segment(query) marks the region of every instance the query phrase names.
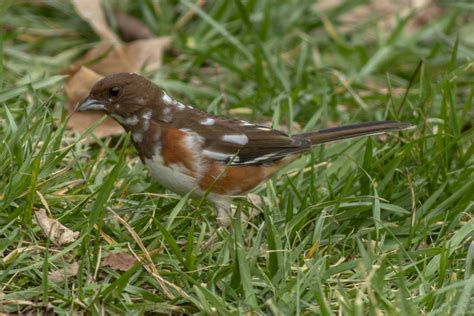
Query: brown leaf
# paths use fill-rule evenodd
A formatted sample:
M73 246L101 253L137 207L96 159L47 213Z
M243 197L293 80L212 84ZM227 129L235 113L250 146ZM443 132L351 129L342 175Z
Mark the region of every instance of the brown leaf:
M66 91L68 99L67 111L72 115L66 126L82 133L104 115L100 113L74 113L75 108L89 93L93 85L104 76L120 72L154 71L161 66L163 53L170 45L170 37L149 38L137 40L124 45L120 44L118 37L109 29L100 0L74 0L75 9L82 18L87 21L102 40L98 45L87 52L85 56L64 72L71 76L66 85ZM108 118L92 132L100 138L112 135L117 135L123 132L123 128L112 119ZM118 18L118 23L123 27L135 28L135 33L141 22L137 21L125 20L123 16ZM150 37L151 33L147 34L141 29L140 35Z
M122 46L115 46L109 43L103 42L86 53L86 54L72 69L78 68L81 65L86 65L98 74L105 76L119 72L138 72L142 69L148 72L153 71L160 67L162 63L163 51L169 47L170 41L170 37L161 37L159 38L140 40L134 41Z
M71 74L67 81L66 86L66 92L68 99L68 104L67 104L69 112L73 111L79 102L83 101L89 94L90 90L95 83L104 77L91 70L86 67L80 67L78 70Z
M78 272L79 267L78 263L74 261L74 262L70 264L65 268L60 269L52 271L53 272L48 273L48 281L53 282L57 283L62 282L66 279L73 276L76 276Z
M165 48L169 46L170 41L170 37L163 37L152 39L135 41L121 47L113 47L109 50L105 47L111 47L110 44L103 43L90 51L78 65L72 67L67 72L71 75L66 84L66 93L68 98L67 109L68 113L72 113L67 125L81 134L105 114L99 113L78 113L73 111L79 103L86 98L94 84L104 76L114 73L121 72L137 72L141 69L148 71L152 71L161 66L163 52ZM100 138L112 135L117 135L123 133L123 128L112 119L108 118L92 132ZM88 68L80 65L95 59L102 54L106 53L110 51L108 55Z
M115 253L109 253L105 258L102 263L102 266L109 267L112 269L122 271L126 271L130 269L134 264L138 262L134 256L128 254L122 253L113 254Z
M123 12L119 11L115 11L114 15L117 26L122 38L126 41L131 41L141 39L153 38L154 36L147 26L138 19Z
M134 72L136 68L130 60L130 57L125 54L123 46L119 46L106 42L102 42L88 51L84 56L84 57L77 62L75 67L85 65L92 70L101 75L104 76L119 72Z
M59 246L70 243L76 240L79 235L79 232L75 232L66 227L54 219L49 218L45 210L44 209L40 209L35 212L35 217L37 222L41 228L46 237L50 239L55 245Z
M89 23L89 24L94 30L103 40L115 43L119 43L119 39L111 30L108 25L100 0L73 0L72 2L75 9L79 16Z
M161 66L162 62L162 57L164 52L170 45L171 41L171 37L160 37L158 38L134 41L124 46L124 50L125 54L129 59L132 63L133 68L132 71L137 72L142 69L146 72L151 72L157 69Z
M67 127L82 133L105 115L105 114L99 112L93 113L79 113L74 111L75 107L88 96L90 90L95 83L103 77L86 67L81 67L78 71L71 76L66 83L66 93L68 98L67 109L68 113L71 113L71 116L67 123ZM96 128L93 132L95 136L100 138L112 135L120 135L124 130L120 125L111 118L107 118L103 123Z

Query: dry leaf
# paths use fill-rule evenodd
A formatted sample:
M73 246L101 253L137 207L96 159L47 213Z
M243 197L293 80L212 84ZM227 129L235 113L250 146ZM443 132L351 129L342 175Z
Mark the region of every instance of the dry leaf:
M113 73L120 72L137 72L146 65L146 71L151 71L161 66L163 51L169 47L170 43L170 37L164 37L152 38L151 32L147 33L142 29L147 28L138 20L131 17L124 19L124 14L117 16L119 25L119 28L140 28L140 31L133 31L141 34L133 36L142 36L147 38L137 40L125 45L121 45L117 37L108 27L100 0L74 0L73 2L76 10L83 19L88 22L97 34L102 38L102 42L97 46L90 50L83 59L76 63L76 68L81 65L87 64L90 69L103 76Z
M73 112L78 103L84 100L89 94L90 90L95 83L103 77L86 67L80 67L68 80L66 86L66 93L68 97L68 111Z
M102 42L88 51L72 68L77 68L83 65L87 65L87 67L101 75L104 76L119 72L132 72L136 71L129 57L125 54L123 46L114 45L108 42Z
M102 6L101 1L97 0L73 0L72 2L76 11L94 30L104 41L109 41L115 43L119 43L119 39L111 30L108 25Z
M70 243L76 240L79 235L79 232L75 232L66 227L54 219L50 219L44 209L40 209L35 212L35 217L37 222L41 228L46 237L50 239L55 245L60 246L64 244Z
M100 119L105 115L99 112L91 113L84 113L74 112L75 107L88 96L90 90L95 83L103 77L93 71L85 67L82 67L68 79L66 83L66 93L68 98L67 109L71 116L67 123L67 127L82 133ZM111 118L107 118L103 123L94 130L95 137L104 137L112 135L120 135L124 130L120 125Z
M79 267L78 263L74 261L74 262L68 265L67 268L64 268L52 271L53 272L48 273L48 280L51 282L56 282L54 283L62 282L66 279L73 276L76 276L78 272Z
M163 53L170 45L171 41L171 37L159 37L159 38L140 40L134 41L124 46L124 52L131 62L133 67L132 71L137 72L143 68L145 72L150 72L156 70L161 66Z
M126 41L131 41L139 39L145 39L154 37L153 33L149 29L148 27L138 19L123 12L119 11L115 11L114 15L117 26L122 38Z
M170 37L163 37L152 39L135 41L120 47L112 47L108 44L103 43L91 50L77 66L73 66L68 72L73 75L68 79L66 86L66 91L68 98L67 111L73 115L68 122L68 127L82 133L99 119L103 116L103 114L91 112L85 113L74 113L75 106L87 97L93 85L104 76L119 72L137 72L142 69L146 71L151 71L155 70L161 66L163 53L170 43ZM108 118L92 132L99 138L113 135L117 135L123 132L123 128L112 119ZM109 50L108 55L88 68L78 66L81 64L87 63Z
M109 43L103 42L86 53L86 55L72 68L77 68L81 65L87 65L90 69L103 76L119 72L139 72L143 67L146 72L155 70L161 66L163 53L169 46L170 42L170 37L161 37L159 38L140 40L134 41L122 46L114 46Z
M122 271L127 271L132 267L138 262L134 256L128 254L122 253L113 254L115 253L109 253L105 258L102 263L102 266L109 267L112 269Z
M84 57L72 66L65 72L71 76L66 85L66 91L68 98L67 111L72 114L67 126L82 133L104 115L92 112L84 113L74 113L75 108L88 94L93 85L104 76L120 72L127 72L152 71L161 66L163 53L169 46L171 41L169 37L150 38L137 40L124 45L120 44L118 38L108 27L100 0L74 0L75 9L82 18L89 23L96 33L102 38L102 42L87 52ZM112 119L108 118L93 131L96 137L104 137L112 135L117 135L123 132L123 128ZM136 19L130 17L125 21L123 16L118 18L121 27L129 27L133 24L136 32L141 28L140 35L135 34L134 36L152 36L151 31L148 35L143 31L144 25ZM131 19L137 20L132 23Z

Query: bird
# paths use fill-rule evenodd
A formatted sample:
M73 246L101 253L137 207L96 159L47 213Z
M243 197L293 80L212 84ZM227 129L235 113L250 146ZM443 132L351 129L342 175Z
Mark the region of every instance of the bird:
M75 109L80 112L91 111L101 111L112 117L129 133L140 158L152 178L158 181L166 188L180 195L185 195L189 193L191 197L204 197L215 205L217 213L217 222L222 227L229 227L232 221L231 204L233 198L247 193L268 180L282 168L311 150L318 145L350 138L403 130L411 127L411 124L397 121L376 121L322 129L293 135L289 135L281 131L242 120L215 116L174 99L156 84L141 75L133 73L117 73L105 77L97 82L92 88L89 94Z

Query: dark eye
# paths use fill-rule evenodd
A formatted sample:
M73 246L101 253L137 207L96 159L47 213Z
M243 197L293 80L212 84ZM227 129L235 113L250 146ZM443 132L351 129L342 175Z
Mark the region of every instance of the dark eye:
M108 92L110 98L111 97L115 97L119 95L121 90L121 88L117 86L110 88Z

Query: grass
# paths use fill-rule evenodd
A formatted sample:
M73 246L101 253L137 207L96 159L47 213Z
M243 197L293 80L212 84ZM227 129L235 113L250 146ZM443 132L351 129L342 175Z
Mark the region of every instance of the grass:
M173 36L173 51L166 54L163 68L147 76L185 102L210 111L234 117L241 107L251 111L250 120L272 120L273 124L293 128L296 121L304 130L371 120L395 119L414 123L416 129L383 137L358 139L317 148L256 191L264 199L257 216L247 225L233 224L231 231L217 231L217 241L208 250L202 246L218 228L211 205L180 198L151 181L125 136L82 143L84 137L66 129L64 79L59 73L99 40L67 1L5 1L0 4L1 23L0 114L0 257L0 313L41 313L134 314L153 313L243 314L458 315L472 313L474 290L474 217L474 157L473 127L474 68L473 5L466 1L441 2L442 14L431 16L429 22L414 30L410 25L417 16L395 19L395 28L386 34L376 22L388 18L373 16L360 21L357 27L341 29L344 14L351 14L361 1L347 1L323 14L315 9L313 1L209 1L201 8L192 0L172 1L155 1L106 1L141 19L155 34ZM81 234L78 240L61 248L49 243L33 219L33 212L46 207L58 221ZM133 253L145 259L125 272L100 265L107 253ZM79 262L79 274L59 283L48 282L48 272L73 262ZM240 198L235 202L238 216L249 213L252 203ZM188 23L177 22L190 9L197 13ZM165 280L171 299L164 294L161 276Z

